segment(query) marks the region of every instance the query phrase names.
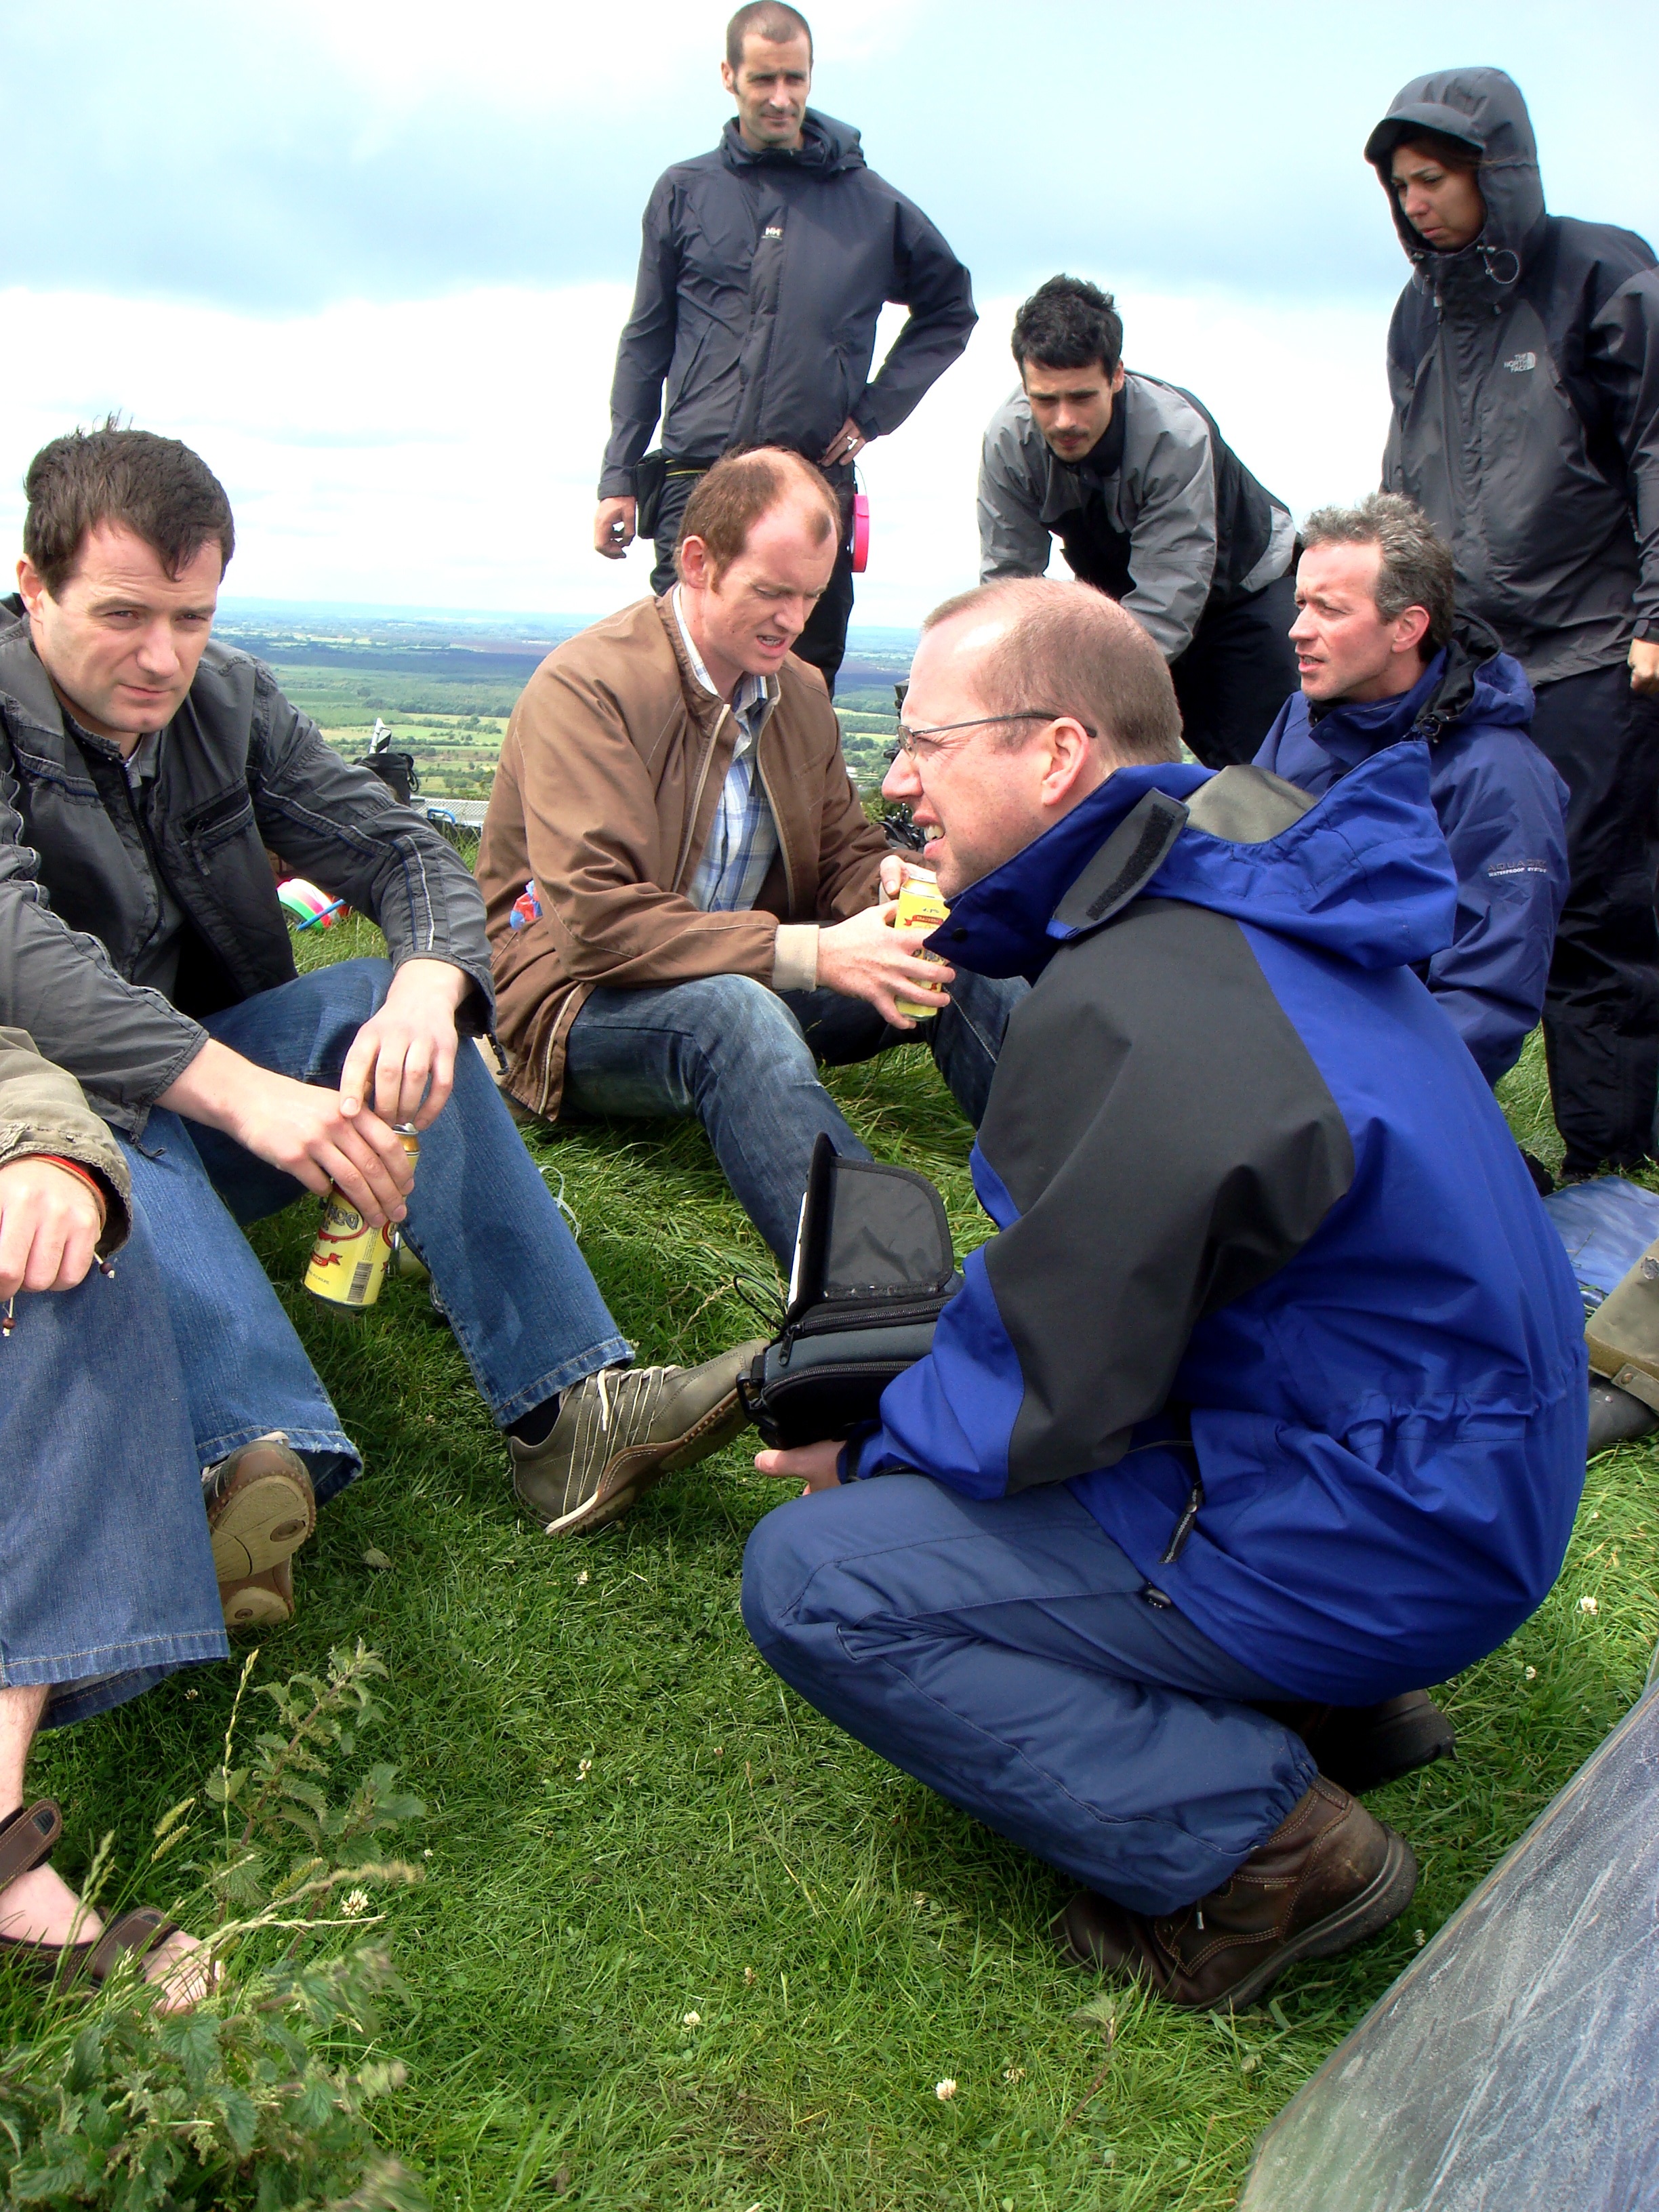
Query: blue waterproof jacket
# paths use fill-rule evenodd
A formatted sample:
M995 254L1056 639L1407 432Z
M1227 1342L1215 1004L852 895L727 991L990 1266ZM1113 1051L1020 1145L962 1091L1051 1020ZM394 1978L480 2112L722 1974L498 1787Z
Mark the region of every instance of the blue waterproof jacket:
M1520 666L1481 626L1469 625L1430 660L1414 688L1398 697L1365 704L1340 703L1321 711L1298 692L1285 703L1256 757L1256 763L1318 798L1363 760L1407 737L1423 737L1430 744L1431 798L1457 876L1457 908L1451 941L1429 957L1424 977L1492 1085L1516 1062L1526 1037L1540 1019L1559 917L1568 883L1565 823L1567 787L1529 736L1534 696Z
M1316 802L1255 769L1125 768L1036 842L961 896L932 945L977 973L1028 975L1035 986L1012 1018L972 1161L976 1189L999 1232L965 1261L963 1287L939 1318L932 1352L887 1388L880 1426L848 1443L849 1478L911 1468L980 1499L1063 1480L1146 1577L1152 1603L1167 1598L1218 1644L1292 1695L1357 1705L1440 1680L1493 1649L1536 1607L1559 1569L1583 1477L1587 1401L1582 1308L1569 1265L1494 1099L1445 1015L1413 971L1449 937L1455 889L1430 797L1428 747L1409 741L1361 763Z

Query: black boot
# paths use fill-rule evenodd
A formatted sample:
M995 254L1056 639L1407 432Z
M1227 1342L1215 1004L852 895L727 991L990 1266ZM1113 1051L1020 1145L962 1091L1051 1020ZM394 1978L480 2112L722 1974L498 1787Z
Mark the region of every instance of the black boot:
M1361 1796L1455 1752L1453 1725L1425 1692L1418 1690L1370 1707L1352 1708L1310 1703L1268 1705L1259 1708L1301 1736L1322 1773L1352 1795Z

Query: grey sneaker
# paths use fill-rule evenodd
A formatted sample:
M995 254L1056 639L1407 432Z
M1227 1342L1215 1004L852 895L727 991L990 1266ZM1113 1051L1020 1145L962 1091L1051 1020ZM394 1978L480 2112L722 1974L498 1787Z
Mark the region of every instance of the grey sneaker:
M587 1376L564 1393L554 1430L543 1443L531 1447L508 1437L514 1486L518 1498L552 1535L595 1529L620 1517L665 1474L696 1464L738 1435L748 1419L738 1400L737 1383L764 1343L757 1340L690 1369L678 1366L609 1369Z

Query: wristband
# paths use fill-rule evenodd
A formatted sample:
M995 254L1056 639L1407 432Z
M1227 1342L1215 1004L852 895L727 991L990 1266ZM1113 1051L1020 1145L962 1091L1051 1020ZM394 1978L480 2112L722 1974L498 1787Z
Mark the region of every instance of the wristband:
M88 1169L77 1163L59 1156L41 1154L29 1156L67 1171L82 1181L93 1194L100 1205L100 1229L107 1222L108 1203L103 1186Z

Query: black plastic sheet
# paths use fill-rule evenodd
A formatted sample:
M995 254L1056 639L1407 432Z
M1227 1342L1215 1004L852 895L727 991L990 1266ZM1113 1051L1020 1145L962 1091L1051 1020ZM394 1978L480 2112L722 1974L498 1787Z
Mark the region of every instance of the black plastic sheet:
M1659 2212L1659 1693L1649 1692L1262 2136L1239 2212Z

